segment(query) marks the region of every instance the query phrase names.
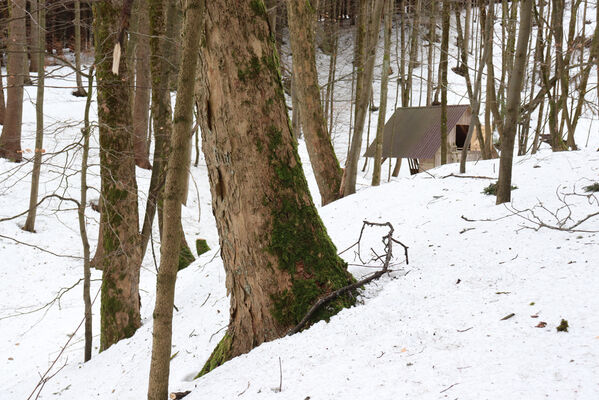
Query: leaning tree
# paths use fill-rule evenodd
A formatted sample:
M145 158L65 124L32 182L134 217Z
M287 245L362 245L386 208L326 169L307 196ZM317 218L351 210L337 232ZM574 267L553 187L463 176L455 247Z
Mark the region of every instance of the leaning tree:
M205 38L201 41L198 95L204 152L209 174L213 209L219 234L222 258L226 274L226 285L231 297L229 326L227 332L200 373L206 373L231 358L249 351L261 343L281 337L301 320L318 298L350 283L353 279L338 256L312 201L289 123L281 81L274 39L269 31L267 11L262 0L241 1L215 0L206 3L204 32ZM312 320L327 318L353 302L350 295L338 299L319 311Z

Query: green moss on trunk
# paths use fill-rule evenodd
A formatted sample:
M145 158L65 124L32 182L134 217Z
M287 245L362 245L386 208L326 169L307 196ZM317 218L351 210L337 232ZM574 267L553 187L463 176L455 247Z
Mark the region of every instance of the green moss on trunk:
M196 247L197 255L200 256L205 253L209 251L210 251L210 247L208 245L206 240L204 239L196 239Z
M196 375L194 379L196 379L208 373L230 359L230 355L232 344L232 336L227 332L216 347L207 361L200 372Z
M270 160L276 172L276 178L271 184L280 193L280 197L273 208L271 238L268 250L279 259L278 267L291 275L292 289L286 289L271 297L274 303L272 314L279 323L285 326L294 326L303 318L320 297L354 282L354 278L347 272L347 265L337 254L337 250L327 234L326 229L312 202L295 144L291 155L294 159L286 161L277 153L283 141L281 131L272 125L268 131ZM350 306L354 303L354 295L348 292L314 314L313 322L329 318L345 307Z

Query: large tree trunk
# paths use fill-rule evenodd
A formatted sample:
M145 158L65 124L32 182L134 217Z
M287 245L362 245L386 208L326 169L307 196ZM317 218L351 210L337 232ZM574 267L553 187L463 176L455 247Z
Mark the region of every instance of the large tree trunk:
M181 205L185 201L188 176L191 132L193 117L194 93L194 82L196 74L204 0L188 0L185 24L182 60L179 73L174 120L174 129L171 141L171 150L168 162L163 210L164 216L160 266L157 277L156 302L154 311L152 353L148 392L148 400L162 400L167 398L170 367L172 335L172 317L181 237L179 224L176 222L181 220Z
M147 170L152 168L148 156L148 146L147 139L149 116L151 85L149 29L149 16L147 10L146 0L140 0L138 3L138 34L135 50L135 86L133 112L134 144L135 156L136 165Z
M126 57L121 57L118 76L112 73L112 57L120 25L123 2L94 2L94 27L98 96L98 112L100 139L100 153L102 188L101 193L101 225L103 278L101 300L101 328L100 351L104 350L121 339L132 336L140 325L139 274L141 261L138 225L138 209L130 109L130 83L128 79Z
M280 337L297 324L319 297L346 285L352 280L329 237L312 201L289 125L274 42L269 38L266 10L262 1L231 2L227 0L214 0L206 3L205 27L206 39L202 44L199 86L200 119L204 150L210 181L213 208L220 239L221 253L227 277L226 284L231 297L230 321L227 332L202 370L204 374L231 358L249 351L260 344ZM352 301L345 296L319 312L315 320L327 318Z
M21 130L23 103L23 89L25 65L27 60L26 46L26 29L25 0L14 0L10 2L10 10L9 35L7 47L8 58L7 101L6 110L2 132L0 136L0 157L8 159L16 162L22 161L21 140Z
M521 0L521 8L519 33L515 56L513 65L514 67L508 82L508 88L506 110L506 116L501 143L501 149L499 173L497 188L497 204L509 202L511 198L511 189L512 167L514 147L517 127L520 110L520 100L521 92L527 60L527 48L531 30L532 0Z
M342 173L327 131L326 121L320 101L320 93L316 66L314 40L314 26L316 18L316 10L309 0L288 0L287 5L291 47L293 56L293 72L300 108L300 116L309 156L322 199L322 204L325 205L339 198Z
M345 196L355 193L356 189L356 185L358 164L360 157L365 120L372 92L372 82L377 43L384 0L360 0L361 3L371 2L371 7L367 7L361 6L360 11L362 15L369 8L371 12L360 17L362 20L368 18L368 22L367 27L359 26L359 35L364 35L363 44L364 49L358 59L357 66L358 74L356 89L356 102L354 130L351 142L351 147L346 164L345 179L343 191ZM365 28L366 33L362 32Z

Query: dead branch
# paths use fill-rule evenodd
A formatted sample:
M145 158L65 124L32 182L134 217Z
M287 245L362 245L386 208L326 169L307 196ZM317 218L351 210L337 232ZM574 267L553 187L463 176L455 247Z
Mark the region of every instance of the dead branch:
M2 235L0 233L0 238L11 240L19 244L30 247L35 248L43 252L53 255L57 257L69 258L78 259L78 260L83 258L82 257L69 255L59 254L55 253L51 251L38 246L23 242L8 236Z
M453 173L450 174L442 177L441 178L441 179L445 179L449 177L461 178L476 179L482 179L495 180L497 179L493 177L481 176L477 176L461 175L457 175Z
M85 316L79 324L73 333L62 347L57 356L48 368L44 374L43 374L31 393L26 400L30 400L37 390L36 400L40 396L41 391L47 382L49 380L57 374L64 366L54 373L55 374L49 375L49 374L52 369L64 352L69 344L85 321ZM100 292L100 288L99 288L92 302L92 305L97 298Z
M393 243L397 243L403 247L406 260L406 264L409 264L408 255L408 247L399 241L393 238L394 229L390 222L382 223L363 221L363 225L357 242L342 252L340 254L356 246L358 247L358 256L360 256L360 244L364 231L365 227L369 226L388 227L390 231L382 238L386 251L382 269L359 281L341 288L318 300L311 308L301 321L292 329L286 335L290 336L301 331L316 312L323 306L343 294L356 289L374 280L379 278L386 273L390 271L389 267L392 256L392 247Z

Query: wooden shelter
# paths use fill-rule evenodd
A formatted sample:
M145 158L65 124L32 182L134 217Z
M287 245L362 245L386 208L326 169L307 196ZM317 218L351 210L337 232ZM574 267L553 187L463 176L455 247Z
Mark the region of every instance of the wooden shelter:
M415 173L441 165L441 106L426 106L424 107L410 107L398 108L385 125L383 133L383 158L408 158L411 172ZM448 105L447 110L447 138L448 146L447 163L459 162L471 120L471 110L469 105ZM480 156L480 145L474 132L470 144L467 160L478 160ZM375 141L369 145L364 157L375 157Z

